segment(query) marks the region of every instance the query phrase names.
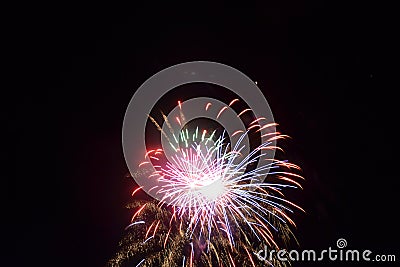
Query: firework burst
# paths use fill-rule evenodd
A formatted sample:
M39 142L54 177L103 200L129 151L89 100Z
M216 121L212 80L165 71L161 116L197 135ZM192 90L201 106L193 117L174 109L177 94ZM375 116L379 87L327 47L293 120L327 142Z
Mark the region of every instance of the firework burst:
M120 244L122 249L110 263L110 266L119 266L122 261L134 258L138 266L235 266L240 262L242 266L257 266L257 260L253 252L264 244L272 248L277 249L293 236L290 226L296 226L289 215L296 209L303 209L286 199L283 192L284 188L301 188L299 180L304 179L295 172L301 168L288 162L266 157L269 150L282 150L274 145L274 141L287 137L275 131L275 123L262 124L264 118L255 118L244 131L237 130L234 134L239 136L238 141L232 145L224 132L217 137L216 130L209 132L198 127L192 129L182 128L178 134L174 132L168 119L163 115L164 120L170 131L170 135L163 131L154 118L149 117L167 139L173 151L173 155L168 159L161 148L145 152L145 160L138 166L142 168L148 164L154 165L155 171L149 175L149 179L155 179L162 185L151 188L159 195L163 196L160 200L143 203L138 202L128 207L135 208L131 223L127 228L129 234ZM252 132L259 134L262 138L262 142L247 154L243 153L245 146L241 141ZM185 118L179 101L180 115L175 121L181 126L185 124ZM284 265L274 257L270 263L276 266ZM217 119L228 108L224 107L218 112ZM147 255L140 260L137 256L141 253ZM140 186L134 190L132 195L141 190ZM250 111L245 108L238 116ZM209 110L210 104L206 104L205 110ZM239 101L234 99L230 105ZM268 175L271 179L263 179Z

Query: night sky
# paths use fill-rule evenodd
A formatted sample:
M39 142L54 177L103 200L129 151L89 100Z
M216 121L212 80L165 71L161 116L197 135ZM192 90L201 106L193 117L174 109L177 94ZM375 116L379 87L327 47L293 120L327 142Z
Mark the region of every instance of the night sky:
M346 238L350 248L369 249L377 253L398 254L399 248L397 236L399 221L393 217L397 212L398 176L395 148L398 137L394 132L398 121L394 86L387 80L390 58L388 36L393 35L383 8L364 4L350 6L337 3L323 4L318 1L280 4L272 0L270 5L219 5L194 2L178 8L153 4L151 8L138 7L82 6L35 6L35 12L25 11L15 33L19 40L15 46L20 71L16 83L21 84L13 111L9 113L15 122L9 130L16 139L13 149L16 161L6 204L11 203L9 222L15 231L8 230L15 256L10 260L20 266L103 266L116 250L132 212L124 208L135 185L133 180L125 177L128 172L123 156L121 140L123 117L127 106L136 89L153 74L174 64L199 60L220 62L238 69L257 82L269 103L281 131L293 137L283 144L286 151L285 157L303 168L304 190L289 196L306 209L306 214L297 213L295 217L298 227L296 232L302 248L324 249L330 246L335 247L337 238Z

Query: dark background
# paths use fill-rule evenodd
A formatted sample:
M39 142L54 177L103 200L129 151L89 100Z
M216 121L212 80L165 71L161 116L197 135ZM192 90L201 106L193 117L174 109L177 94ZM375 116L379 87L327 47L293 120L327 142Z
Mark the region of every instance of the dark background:
M317 1L279 4L272 0L270 4L228 5L193 3L176 7L155 4L151 7L117 7L93 5L37 5L25 8L15 21L20 26L14 31L16 63L20 69L16 83L21 83L12 117L15 123L9 130L16 137L14 178L8 180L10 187L7 202L11 213L7 220L14 230L4 229L11 239L14 254L5 258L19 265L80 266L103 266L113 254L131 215L124 207L135 184L125 176L128 172L122 152L121 131L124 112L135 91L147 78L166 67L187 61L206 60L227 64L243 72L257 82L267 98L281 131L294 137L285 144L287 158L301 166L306 179L303 192L296 197L307 214L296 214L298 238L303 248L324 249L335 246L338 238L347 238L349 248L370 249L375 253L398 254L397 183L398 175L395 154L397 114L394 87L387 80L391 67L390 40L396 33L390 30L392 17L386 12L391 8L365 4L321 3Z

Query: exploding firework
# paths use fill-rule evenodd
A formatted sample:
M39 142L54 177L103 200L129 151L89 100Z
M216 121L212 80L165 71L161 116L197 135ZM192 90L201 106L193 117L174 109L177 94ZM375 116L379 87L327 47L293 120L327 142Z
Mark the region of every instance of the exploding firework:
M257 266L257 260L253 252L266 245L274 249L279 249L294 237L290 228L296 225L289 215L296 209L303 209L286 199L283 192L284 188L301 188L299 180L304 179L295 172L301 168L289 162L266 157L266 151L281 150L274 141L288 137L275 131L276 123L263 124L264 118L256 118L249 123L246 131L237 130L232 134L238 136L236 143L231 143L225 132L217 134L217 130L202 129L197 126L191 129L183 127L176 133L165 115L163 120L171 131L165 132L154 119L149 117L169 142L172 153L169 159L162 148L149 150L145 154L145 160L137 167L142 168L149 164L154 166L155 171L147 176L149 180L156 180L159 185L152 188L157 194L162 196L159 201L136 202L128 207L136 209L127 228L128 234L120 243L121 249L113 259L109 262L110 266L119 266L128 260L134 261L139 266L217 266ZM243 153L246 147L242 140L252 133L257 133L261 142L247 153ZM184 113L179 101L180 115L175 120L180 126L185 125ZM278 267L285 264L272 257L270 264ZM227 109L224 107L218 112L217 119ZM238 116L252 110L244 109ZM143 188L139 187L133 191L133 195ZM205 110L209 110L210 104L206 104ZM237 98L229 104L237 103Z

